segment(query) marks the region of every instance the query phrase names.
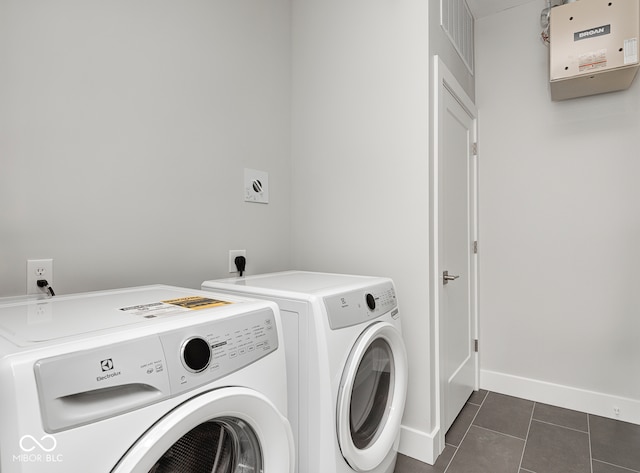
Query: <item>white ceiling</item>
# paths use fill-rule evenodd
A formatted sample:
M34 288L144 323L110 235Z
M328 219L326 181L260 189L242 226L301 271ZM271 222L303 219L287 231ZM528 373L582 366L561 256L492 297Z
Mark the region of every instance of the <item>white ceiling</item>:
M522 5L537 0L467 0L467 3L475 19L481 18L513 7ZM544 7L543 2L541 2L541 8Z

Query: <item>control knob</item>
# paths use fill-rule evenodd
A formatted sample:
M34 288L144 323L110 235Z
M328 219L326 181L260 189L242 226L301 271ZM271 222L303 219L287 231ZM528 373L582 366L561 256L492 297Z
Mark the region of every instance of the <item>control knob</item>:
M196 373L203 371L208 367L211 359L211 349L208 342L202 338L198 337L194 337L185 341L182 346L182 360L185 367L190 371Z
M374 297L372 294L368 293L366 295L366 301L367 305L372 312L374 310L376 306L376 302Z

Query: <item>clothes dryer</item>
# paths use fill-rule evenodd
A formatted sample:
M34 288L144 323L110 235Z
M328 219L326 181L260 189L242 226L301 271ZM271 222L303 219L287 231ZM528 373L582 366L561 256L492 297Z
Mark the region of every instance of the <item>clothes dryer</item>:
M286 372L279 310L274 303L167 286L153 286L22 301L0 302L0 470L4 473L160 473L164 472L269 473L294 473L293 437L286 416Z
M277 302L282 314L289 387L289 417L296 442L298 473L351 473L355 472L392 473L395 465L401 420L405 403L407 379L407 357L401 331L400 317L394 285L390 279L359 276L293 271L214 281L204 281L202 289L266 299Z

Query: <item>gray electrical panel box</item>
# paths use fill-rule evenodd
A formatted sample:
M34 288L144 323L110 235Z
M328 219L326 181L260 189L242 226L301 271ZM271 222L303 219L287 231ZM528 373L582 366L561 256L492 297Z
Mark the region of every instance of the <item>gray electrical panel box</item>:
M638 47L640 28L640 0L580 0L552 8L550 18L550 78L551 98L555 101L627 89L631 84L640 66Z

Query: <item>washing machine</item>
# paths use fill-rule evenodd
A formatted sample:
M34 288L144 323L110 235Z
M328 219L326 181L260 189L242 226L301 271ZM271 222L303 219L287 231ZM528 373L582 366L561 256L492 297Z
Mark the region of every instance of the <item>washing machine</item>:
M278 304L282 315L289 388L289 418L296 443L298 473L351 473L355 472L392 473L395 465L401 420L405 404L407 380L407 357L401 333L401 326L396 294L392 279L296 271L203 282L202 289L271 300Z
M196 473L293 473L295 456L291 429L286 416L286 368L279 311L275 303L168 286L149 286L127 289L54 297L50 299L0 302L0 470L4 473L154 473L173 472Z

